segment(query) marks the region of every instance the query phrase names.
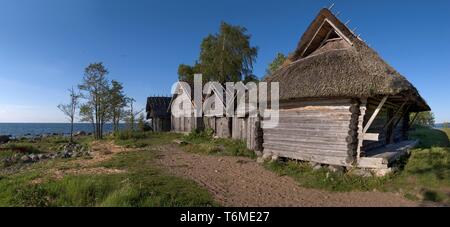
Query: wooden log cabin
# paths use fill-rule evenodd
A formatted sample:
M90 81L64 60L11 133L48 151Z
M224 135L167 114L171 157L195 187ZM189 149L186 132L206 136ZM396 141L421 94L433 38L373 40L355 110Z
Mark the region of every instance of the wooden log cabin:
M383 60L379 55L357 36L328 9L323 9L307 29L294 52L280 69L266 79L265 82L279 82L280 92L280 121L278 127L263 129L264 137L263 147L265 153L288 158L338 166L357 166L363 168L389 168L391 164L409 148L415 145L415 141L408 141L408 133L411 113L416 112L429 111L430 108L413 85L403 76Z
M147 120L150 121L151 125L153 131L158 132L166 132L171 130L171 114L169 110L168 111L170 104L171 98L169 97L148 97L147 100L146 110L147 114Z

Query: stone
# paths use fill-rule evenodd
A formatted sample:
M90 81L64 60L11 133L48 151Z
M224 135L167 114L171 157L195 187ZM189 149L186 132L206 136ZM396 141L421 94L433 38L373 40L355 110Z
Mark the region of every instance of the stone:
M29 157L30 158L32 162L38 162L39 160L39 159L38 155L32 154L30 154Z
M38 154L37 156L39 160L43 160L48 158L47 155L43 154Z
M262 151L254 151L257 157L262 157L263 153Z
M315 167L319 165L320 167L320 164L316 162L312 162L312 161L308 163L310 166L314 168Z
M1 137L0 135L0 144L8 143L10 140L10 136L6 135L2 135Z
M313 171L318 171L322 169L322 166L321 165L317 165L313 167Z
M263 157L258 157L257 159L257 163L261 164L265 163L265 161Z
M79 131L74 134L76 136L85 136L88 134L84 131Z
M262 157L263 160L266 161L271 159L273 155L273 154L269 152L265 152Z
M24 163L28 163L32 162L32 159L27 155L25 155L21 157L21 161Z
M271 161L273 162L277 162L279 160L279 156L278 155L274 155L271 157Z
M336 173L343 173L345 172L345 168L341 166L337 166L332 165L328 166L328 170L331 172Z
M385 169L377 169L373 171L374 175L377 177L383 177L388 175L396 171L393 170L395 169L389 168Z
M371 172L369 170L358 168L359 169L355 169L351 171L351 174L356 176L365 177L371 177L373 176Z

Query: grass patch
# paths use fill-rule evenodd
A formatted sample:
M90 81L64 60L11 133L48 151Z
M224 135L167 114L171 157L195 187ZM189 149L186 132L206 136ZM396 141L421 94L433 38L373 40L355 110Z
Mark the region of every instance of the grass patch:
M286 162L278 162L266 163L265 167L281 176L290 176L300 183L304 187L328 190L329 191L341 192L354 191L371 191L375 189L382 190L384 185L391 177L375 178L377 177L362 177L341 173L337 173L331 172L323 168L319 170L314 170L309 164L301 162L291 161Z
M381 178L370 177L366 178L339 173L332 173L325 169L314 171L308 164L292 161L288 162L268 163L265 164L266 168L275 172L280 175L284 175L292 177L302 185L306 187L323 189L331 191L370 191L374 190L400 192L404 194L406 198L414 200L423 200L450 204L450 165L449 130L444 131L427 128L419 128L411 132L411 139L420 139L420 145L411 151L411 156L406 160L402 170L397 173Z
M214 205L208 193L201 189L192 182L188 182L182 179L161 174L146 172L138 173L111 175L103 175L67 176L60 180L54 180L41 184L22 186L18 186L13 190L8 190L15 193L6 195L10 198L1 200L7 202L1 206L42 207L97 207L101 206L112 207L153 207L210 206Z
M450 129L440 130L423 127L418 127L410 132L410 138L413 139L418 139L420 142L418 147L422 148L441 147L446 147L450 146L449 138L450 134Z
M213 133L209 129L204 131L194 131L188 135L184 136L183 140L187 143L182 147L188 152L197 153L211 155L234 156L245 157L256 159L256 155L254 151L249 150L244 142L239 140L225 139L216 139L212 137Z
M131 131L127 130L125 131L119 132L114 135L112 139L114 139L116 144L124 147L131 148L143 148L148 146L152 146L166 144L172 142L172 141L181 137L179 134L173 133L165 133L149 132L145 132Z
M29 143L19 142L21 143L9 143L1 146L2 150L3 149L2 153L6 151L11 151L19 153L28 154L30 154L35 153L33 154L41 153L41 150L39 149L35 146Z
M94 164L88 168L104 167L103 168L126 170L117 174L68 175L58 181L47 174L47 169L80 169L69 160L55 160L35 164L17 174L0 176L0 206L51 207L159 207L206 207L217 206L208 192L192 181L169 175L155 166L154 160L159 153L148 147L143 150L118 154L106 162ZM140 139L149 144L163 144L173 139L174 134L149 134L149 137ZM35 179L40 179L39 183L32 183Z

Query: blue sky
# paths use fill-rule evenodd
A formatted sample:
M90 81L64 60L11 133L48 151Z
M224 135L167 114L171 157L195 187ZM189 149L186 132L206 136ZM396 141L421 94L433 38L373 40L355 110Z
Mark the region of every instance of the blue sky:
M170 94L170 85L177 80L177 66L182 63L191 64L197 59L202 38L217 31L221 21L246 27L252 35L252 44L259 47L259 54L255 68L256 75L263 76L267 65L278 52L288 53L294 50L300 37L321 8L335 2L334 11L340 11L340 19L344 21L351 19L350 28L357 28L357 32L388 62L411 81L416 86L435 112L438 122L450 121L450 110L448 90L450 82L450 25L450 2L446 0L410 1L399 1L381 0L377 1L321 0L146 0L0 0L0 122L64 122L65 118L55 106L67 100L67 89L79 83L83 75L83 69L91 62L103 61L110 71L109 78L123 82L128 95L134 97L142 108L145 104L145 98L150 95Z

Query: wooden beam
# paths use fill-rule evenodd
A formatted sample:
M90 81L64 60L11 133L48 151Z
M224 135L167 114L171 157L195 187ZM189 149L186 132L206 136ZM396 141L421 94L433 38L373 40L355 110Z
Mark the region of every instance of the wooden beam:
M387 128L385 127L388 127L394 120L397 115L401 112L402 112L403 108L407 103L410 100L408 100L404 102L396 112L393 116L392 119L391 119L383 126L383 130ZM400 118L401 120L401 117Z
M362 137L358 138L364 141L380 141L380 134L378 133L365 133Z
M403 117L400 117L395 123L393 126L394 130L395 129ZM411 105L409 105L405 110L406 113L409 109Z
M412 124L413 125L417 118L419 114L420 113L416 113L414 117L409 124L411 128Z
M365 115L367 108L367 99L363 99L361 100L360 109L360 115L358 121L358 132L359 136L363 137L363 126ZM361 150L363 146L363 139L358 139L357 152L357 163L359 163L361 156Z
M386 101L387 101L388 97L387 95L386 97L384 97L373 114L364 128L363 133L364 134L366 133L381 110Z

